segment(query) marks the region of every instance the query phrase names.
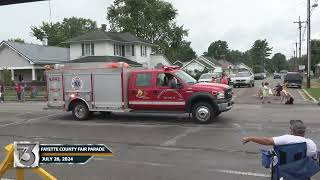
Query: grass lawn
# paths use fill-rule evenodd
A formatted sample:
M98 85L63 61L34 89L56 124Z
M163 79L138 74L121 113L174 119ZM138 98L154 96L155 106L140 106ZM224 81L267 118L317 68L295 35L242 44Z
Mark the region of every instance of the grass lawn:
M311 96L313 97L317 100L319 100L320 96L320 88L309 88L311 89L306 89Z
M38 91L37 96L32 98L31 96L31 92L29 91L28 90L25 94L25 100L28 101L44 101L47 99L43 96L45 95L45 91ZM5 101L15 101L16 99L16 91L14 90L6 90L4 94L4 97Z

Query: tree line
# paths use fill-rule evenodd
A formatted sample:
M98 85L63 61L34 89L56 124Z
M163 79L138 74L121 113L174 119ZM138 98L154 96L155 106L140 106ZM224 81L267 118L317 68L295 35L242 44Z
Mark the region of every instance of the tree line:
M198 56L191 46L191 42L187 41L188 31L183 25L180 25L175 21L179 11L170 3L163 0L114 0L113 4L107 8L106 17L109 24L109 31L116 32L129 32L139 37L158 45L154 47L153 51L157 53L163 53L172 62L179 60L183 62L190 61ZM270 58L272 53L272 49L266 39L260 39L255 41L250 49L244 52L237 50L230 50L226 41L220 40L211 43L206 51L203 55L212 57L216 59L225 59L233 63L238 63L242 62L251 67L256 72L262 72L265 70L269 72L279 71L285 69L293 68L293 62L305 64L305 58L297 60L291 59L288 61L284 54L276 53ZM53 23L49 22L42 22L41 26L31 26L31 34L41 41L46 35L48 39L48 45L66 47L65 41L73 37L98 29L96 21L89 19L74 17L69 18L65 18L60 22ZM320 40L312 40L312 68L320 61ZM13 41L24 41L21 39L10 39Z

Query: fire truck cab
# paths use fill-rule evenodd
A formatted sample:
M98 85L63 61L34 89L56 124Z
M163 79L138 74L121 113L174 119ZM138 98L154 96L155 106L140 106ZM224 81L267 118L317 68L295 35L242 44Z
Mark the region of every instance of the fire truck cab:
M209 123L217 116L223 112L230 110L233 106L232 89L227 85L211 83L197 83L197 81L185 72L174 66L165 66L161 69L134 69L129 67L124 63L79 63L75 64L65 64L50 70L46 71L48 101L47 104L47 109L63 109L67 111L72 111L73 117L77 120L84 120L89 118L91 112L161 112L166 113L171 112L192 114L193 119L199 123Z

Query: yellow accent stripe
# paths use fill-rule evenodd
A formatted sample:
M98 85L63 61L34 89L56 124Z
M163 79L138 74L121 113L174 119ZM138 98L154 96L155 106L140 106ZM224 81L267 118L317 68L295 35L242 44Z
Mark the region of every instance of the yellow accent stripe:
M42 153L39 155L44 156L113 156L113 154L111 153Z

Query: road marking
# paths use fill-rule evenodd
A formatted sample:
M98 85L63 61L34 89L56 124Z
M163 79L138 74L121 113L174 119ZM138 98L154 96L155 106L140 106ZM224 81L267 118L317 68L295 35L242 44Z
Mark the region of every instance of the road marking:
M154 166L159 167L175 167L177 166L173 165L161 163L148 162L142 161L138 162L140 161L130 161L118 160L114 159L102 158L93 158L94 160L103 161L111 161L116 162L129 164L142 165Z
M229 174L240 175L248 176L261 177L271 177L270 175L266 174L259 173L249 172L238 171L230 170L215 169L212 171L223 173Z
M61 114L64 114L62 113L54 113L56 114L52 114L48 115L35 118L28 119L15 122L4 124L0 125L0 128L9 126L14 125L22 124L24 123L33 121L38 120L40 119L49 117L54 116Z
M168 164L164 163L160 163L141 161L129 161L112 159L104 158L93 158L93 160L104 161L110 161L114 162L130 164L139 165L145 165L157 167L169 167L180 168L184 168L184 167L176 165ZM249 172L232 170L214 169L210 169L207 171L214 172L223 173L227 174L240 175L246 176L263 177L271 177L270 175L261 173Z
M200 130L202 128L200 127L190 127L192 128L187 128L187 130L186 130L180 134L176 136L169 140L168 140L161 145L163 146L172 146L176 145L177 141L182 138L186 136L191 133L194 133Z
M298 90L298 92L302 98L306 101L307 101L309 100L305 97L301 91L302 90Z
M24 112L26 113L22 113L11 115L12 116L19 116L29 114L33 112Z

